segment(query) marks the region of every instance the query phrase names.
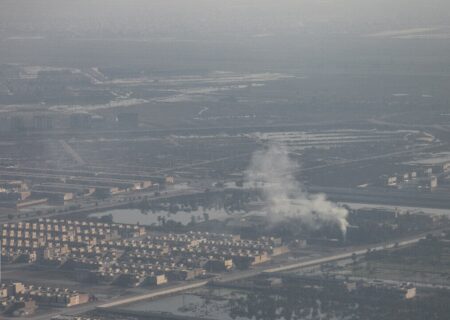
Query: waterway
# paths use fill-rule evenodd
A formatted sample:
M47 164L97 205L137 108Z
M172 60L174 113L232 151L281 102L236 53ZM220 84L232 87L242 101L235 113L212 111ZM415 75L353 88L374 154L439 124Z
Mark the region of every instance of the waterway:
M92 214L88 217L100 217L111 216L114 223L137 224L149 226L154 225L159 225L161 217L166 219L166 221L171 220L186 225L194 219L197 222L205 221L205 212L208 216L208 219L223 220L229 217L229 213L223 210L198 208L200 209L193 211L178 211L177 213L173 213L166 211L157 211L153 212L151 211L144 213L139 209L118 209Z

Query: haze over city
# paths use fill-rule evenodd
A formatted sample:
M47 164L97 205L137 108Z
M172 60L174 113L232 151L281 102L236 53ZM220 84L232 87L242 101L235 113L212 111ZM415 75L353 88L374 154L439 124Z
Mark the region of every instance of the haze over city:
M447 319L449 313L450 165L450 2L442 0L279 0L78 0L1 0L0 5L0 250L1 254L0 315L2 319L64 320L149 319L251 320L338 319Z

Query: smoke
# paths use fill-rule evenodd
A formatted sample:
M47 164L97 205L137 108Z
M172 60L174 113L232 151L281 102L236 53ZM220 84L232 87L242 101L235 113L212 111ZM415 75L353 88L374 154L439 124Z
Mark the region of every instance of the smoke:
M247 183L251 186L261 188L263 193L266 204L266 208L269 219L274 222L279 222L293 218L299 219L307 227L313 229L317 229L324 225L331 224L337 225L345 236L348 227L348 223L346 219L348 214L347 210L327 200L325 194L310 194L306 192L301 184L294 178L293 173L299 168L298 164L290 159L288 151L284 145L274 144L270 144L268 149L255 152L252 158L251 164L246 174Z

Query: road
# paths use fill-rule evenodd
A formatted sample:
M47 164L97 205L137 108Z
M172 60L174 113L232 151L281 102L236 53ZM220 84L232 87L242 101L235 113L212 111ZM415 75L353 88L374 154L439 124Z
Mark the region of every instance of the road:
M393 241L381 244L361 247L357 249L348 249L343 252L319 258L315 258L293 263L289 263L276 267L257 267L251 270L241 271L229 274L225 274L218 277L213 281L220 282L227 282L234 281L255 276L259 274L268 273L274 273L313 266L337 261L350 258L353 256L360 256L366 254L368 250L375 251L407 246L414 244L425 238L427 234L420 234L420 235L404 239L400 241ZM177 289L160 290L151 293L130 298L122 299L99 306L103 308L114 307L132 302L144 300L187 290L205 285L209 282L208 281L204 281L189 285L182 286Z
M362 162L369 161L384 159L393 157L402 156L409 154L415 154L429 150L431 150L439 147L448 146L448 143L441 143L437 144L434 144L421 147L417 147L410 149L394 152L382 154L374 155L366 157L359 158L347 160L343 160L338 162L327 164L310 167L303 168L299 168L299 169L288 173L285 175L291 175L295 173L299 173L308 171L312 171L321 170L326 168L335 167Z
M70 156L71 156L76 163L81 166L85 165L86 163L82 158L66 141L61 139L59 141L65 152Z
M274 267L272 266L258 266L249 270L235 272L221 275L213 280L217 283L224 283L252 277L260 274L275 273L304 268L337 261L351 258L353 256L360 256L366 254L368 250L376 251L388 249L396 247L404 247L416 243L425 238L428 233L421 233L421 234L399 240L395 240L380 244L349 248L342 250L338 253L317 258L308 258L292 263L288 263ZM51 314L39 315L32 317L22 318L16 318L19 320L47 320L56 315L73 315L82 314L100 308L106 308L117 307L122 305L145 300L152 299L201 287L207 285L210 281L202 280L181 284L156 289L144 294L140 294L118 298L108 302L101 301L67 309L56 311ZM436 234L442 232L442 230L437 230L431 233Z
M121 305L132 303L144 300L153 299L162 296L168 295L185 291L198 288L206 285L210 281L196 281L196 282L185 284L180 286L165 288L153 291L149 293L141 295L131 297L114 301L104 304L98 306L98 308L108 308L115 307Z
M74 131L60 130L55 129L48 131L34 131L18 133L14 133L4 132L0 134L0 138L4 141L12 140L29 141L59 139L67 140L76 138L91 139L97 139L102 136L113 137L131 137L136 138L144 136L164 137L175 134L181 135L204 134L227 134L259 132L305 130L308 128L319 126L328 128L340 124L351 123L351 121L343 120L339 121L326 121L284 124L257 125L228 126L177 128L145 129L127 130L94 130L96 129Z
M150 193L143 193L145 192L137 193L123 194L114 196L111 198L100 201L101 200L80 203L83 207L58 213L59 208L53 213L49 213L38 215L36 213L30 212L26 214L22 213L19 217L14 217L10 220L6 215L0 216L0 223L6 223L33 220L40 218L46 218L68 216L72 216L80 214L87 214L93 212L101 212L120 208L141 202L143 197L148 196L148 200L152 201L177 197L194 195L203 193L205 191L194 188L188 188L190 189L174 190L170 190L166 191L159 196L155 196L153 191ZM141 199L133 200L126 200L130 198L137 198L141 196ZM77 203L71 203L72 206Z
M370 246L360 249L325 257L312 260L295 263L277 267L264 270L264 273L273 273L286 271L303 268L314 266L337 261L351 258L353 256L360 256L366 254L369 249L372 251L376 251L388 249L391 249L395 247L402 247L411 245L418 242L423 239L427 236L424 234L407 240L405 240L398 242L392 242L380 245L374 246Z
M447 194L442 192L429 192L409 191L395 189L371 187L367 188L353 188L337 187L311 186L307 188L309 193L321 193L326 194L328 199L335 202L342 202L374 204L396 206L405 206L421 208L450 209L450 200Z
M189 164L174 167L162 169L151 172L151 174L155 175L159 175L163 173L169 172L173 172L177 170L180 170L189 168L193 168L210 164L220 162L222 162L234 160L240 158L248 157L249 159L252 154L251 152L247 152L241 154L215 159L210 160L200 161Z

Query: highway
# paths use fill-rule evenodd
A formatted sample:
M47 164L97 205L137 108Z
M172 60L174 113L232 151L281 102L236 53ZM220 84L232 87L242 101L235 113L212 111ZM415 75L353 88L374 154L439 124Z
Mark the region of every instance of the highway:
M144 136L161 137L169 136L175 134L179 135L228 133L228 134L257 132L266 131L281 131L304 130L317 126L328 127L332 125L350 123L353 121L342 120L340 121L321 121L317 122L268 124L254 125L201 127L173 128L175 127L156 129L158 128L150 129L122 130L94 130L96 129L74 131L60 130L55 129L47 131L33 131L20 133L16 132L12 133L4 132L0 134L2 141L15 140L26 141L47 140L58 139L68 140L76 138L91 139L97 139L102 136L113 137L131 137L135 138Z
M309 193L322 193L326 194L328 199L335 202L348 202L398 206L405 206L423 208L450 209L450 199L445 193L435 192L429 192L407 191L393 189L372 187L368 188L345 188L335 187L313 186L308 188Z
M154 196L154 191L147 193L142 192L140 193L130 193L118 195L108 199L87 202L79 203L82 208L60 212L49 213L38 215L34 212L31 212L26 215L22 213L19 217L15 217L11 219L4 215L0 217L0 222L4 223L34 220L40 218L44 218L65 217L69 216L73 218L74 216L79 215L88 214L94 212L102 212L129 206L132 204L140 203L143 197L148 196L148 200L152 201L177 197L194 195L203 193L205 191L194 188L188 188L190 189L176 190L168 190L158 196ZM126 200L130 198L137 198L141 196L141 199L133 200ZM73 205L77 203L70 203Z
M314 266L318 265L337 261L351 258L353 256L360 256L366 254L368 250L375 251L390 249L396 247L402 247L411 245L416 243L421 240L425 239L426 235L421 235L416 237L398 242L392 242L381 245L374 246L372 247L368 247L357 250L342 253L330 256L307 261L290 264L273 268L267 269L262 272L267 273L275 273Z
M259 274L268 273L274 273L313 266L337 261L350 258L355 255L360 256L366 254L368 250L375 251L389 249L396 247L402 247L411 245L418 242L426 237L426 234L421 234L416 236L397 241L374 245L361 247L357 249L348 249L343 252L319 258L310 259L298 262L285 264L275 267L266 267L268 266L256 267L253 269L225 274L218 277L213 280L217 283L234 281L255 276ZM200 281L194 283L166 289L156 290L150 293L121 299L98 306L100 308L104 308L115 307L133 302L157 298L166 295L177 293L206 285L209 281Z
M380 244L358 247L348 248L341 250L338 253L317 258L305 258L299 261L284 264L277 266L257 266L249 270L241 271L236 271L218 276L214 280L215 283L224 283L252 277L260 274L271 273L275 273L304 268L337 261L351 258L353 255L360 256L366 254L368 250L376 251L398 247L403 247L411 245L425 238L428 233L420 233L422 234ZM56 311L51 314L38 315L25 318L16 318L20 320L47 320L56 315L76 315L95 310L97 308L108 308L117 307L122 305L150 299L155 299L160 297L198 288L205 286L210 282L206 280L198 280L200 281L189 282L182 284L171 285L167 287L152 290L147 293L118 298L108 302L100 301L62 310ZM439 233L443 230L437 230L431 233Z
M78 152L73 149L65 140L59 140L60 143L66 153L73 158L73 159L78 165L82 166L86 164L86 163L78 153Z
M98 306L98 308L108 308L115 307L121 305L132 303L144 300L153 299L158 297L177 293L189 290L198 288L206 285L209 281L196 281L196 282L168 288L152 291L152 292L123 299L121 299L104 304Z
M313 186L307 188L310 193L325 193L328 199L335 202L361 203L378 205L403 206L414 207L418 210L421 208L450 209L450 199L444 195L439 193L435 193L417 192L412 194L400 190L396 190L377 188L345 188L331 187ZM206 185L194 187L190 186L185 189L170 189L158 196L154 196L154 191L150 192L127 193L114 196L108 199L95 201L93 200L80 202L81 208L59 212L49 213L38 215L32 212L10 219L5 215L0 216L0 222L9 222L31 220L39 218L59 217L68 216L75 217L78 215L88 214L94 212L101 212L129 206L141 202L143 197L147 196L149 201L173 198L178 197L199 195L205 192ZM224 190L210 187L211 192L219 192ZM78 203L74 202L69 205L75 205Z
M440 143L438 144L428 145L394 152L375 155L359 158L347 160L344 160L328 164L320 165L311 167L301 168L295 171L287 173L289 175L309 171L314 171L332 167L336 167L362 162L377 160L406 155L409 154L415 154L429 150L432 150L439 147L448 146L448 143Z

